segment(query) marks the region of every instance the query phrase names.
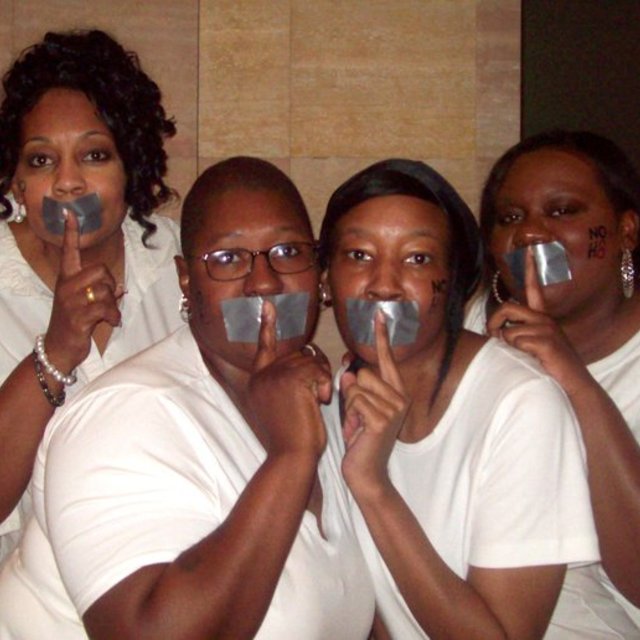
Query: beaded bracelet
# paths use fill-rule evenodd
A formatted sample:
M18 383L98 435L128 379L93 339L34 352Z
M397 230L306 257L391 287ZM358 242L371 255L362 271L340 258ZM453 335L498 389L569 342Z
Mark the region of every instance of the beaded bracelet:
M39 357L35 349L34 349L32 353L34 363L35 373L41 388L48 402L55 407L59 407L63 405L66 399L66 395L64 390L57 396L52 393L47 384Z
M39 362L46 371L49 374L57 381L62 383L63 385L68 386L75 384L77 380L75 370L71 371L67 376L53 366L49 361L44 348L44 334L41 334L36 337L34 352Z

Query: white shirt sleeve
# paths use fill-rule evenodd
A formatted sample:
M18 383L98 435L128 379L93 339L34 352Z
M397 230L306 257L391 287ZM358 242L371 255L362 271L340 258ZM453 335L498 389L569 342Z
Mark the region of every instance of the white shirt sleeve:
M213 531L220 522L216 507L216 488L211 474L204 475L194 456L199 444L191 441L199 435L181 428L186 416L168 401L154 396L153 390L111 388L75 404L55 426L48 449L45 477L45 500L46 524L64 584L81 616L104 593L143 566L173 561L180 553Z

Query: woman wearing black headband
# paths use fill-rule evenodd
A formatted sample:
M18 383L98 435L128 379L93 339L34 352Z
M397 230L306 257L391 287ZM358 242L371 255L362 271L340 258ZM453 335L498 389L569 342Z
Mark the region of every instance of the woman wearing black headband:
M501 638L542 638L551 618L567 563L598 557L576 420L560 388L530 360L496 340L487 339L462 329L463 309L481 273L481 250L478 228L469 209L442 176L424 164L407 160L390 160L374 164L345 182L331 197L321 231L321 255L339 329L355 364L340 377L342 403L336 398L328 415L329 424L342 429L347 448L341 470L355 499L354 520L374 580L379 615L375 638Z

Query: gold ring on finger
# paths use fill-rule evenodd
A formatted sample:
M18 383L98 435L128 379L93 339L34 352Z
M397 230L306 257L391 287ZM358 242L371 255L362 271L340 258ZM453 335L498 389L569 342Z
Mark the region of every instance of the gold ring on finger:
M86 298L89 304L92 304L96 302L96 299L95 294L93 289L90 285L85 288L85 292Z

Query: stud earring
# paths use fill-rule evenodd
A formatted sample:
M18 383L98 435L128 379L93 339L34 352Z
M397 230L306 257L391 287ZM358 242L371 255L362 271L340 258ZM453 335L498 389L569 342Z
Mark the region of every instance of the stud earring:
M625 247L622 252L620 271L622 283L623 296L628 299L633 296L635 288L635 270L631 251Z
M188 323L192 316L192 312L190 308L190 304L188 299L183 293L179 302L178 309L181 319L186 323Z
M492 277L491 288L492 294L497 303L501 305L505 302L500 295L499 290L500 271L496 270Z

